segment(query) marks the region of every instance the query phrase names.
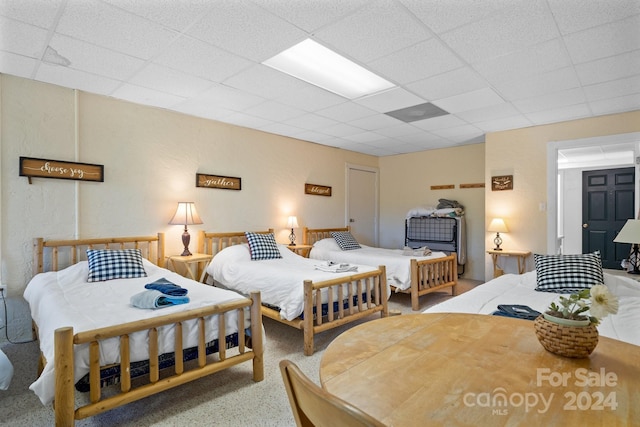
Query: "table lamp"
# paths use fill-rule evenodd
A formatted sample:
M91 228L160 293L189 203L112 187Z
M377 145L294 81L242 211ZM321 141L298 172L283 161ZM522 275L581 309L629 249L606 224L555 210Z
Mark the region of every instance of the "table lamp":
M501 251L500 245L502 244L502 239L500 236L500 232L508 232L507 226L502 218L493 218L487 230L491 232L496 232L496 236L494 239L494 243L496 246L493 250Z
M201 224L203 223L196 210L194 202L179 202L175 213L169 224L174 225L184 225L184 232L182 235L182 242L184 246L184 250L181 256L188 256L192 255L188 248L190 241L190 236L188 232L187 225Z
M287 222L287 228L291 228L291 232L289 236L290 242L290 246L294 246L296 245L295 240L296 237L294 233L294 228L298 228L299 227L296 216L289 216Z
M619 243L630 243L632 246L629 257L629 262L633 269L626 271L630 274L640 274L640 250L639 246L640 238L640 220L629 219L614 239L614 242Z

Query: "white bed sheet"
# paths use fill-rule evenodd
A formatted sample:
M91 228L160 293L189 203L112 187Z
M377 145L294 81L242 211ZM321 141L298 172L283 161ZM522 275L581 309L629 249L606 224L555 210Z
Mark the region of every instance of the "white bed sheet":
M376 270L377 267L358 265L357 273L353 271L341 273L326 272L315 269L315 265L321 265L320 261L305 258L292 252L284 245L277 245L283 258L264 260L251 260L248 244L238 244L226 248L216 254L207 268L207 272L217 285L246 294L253 290L259 290L261 294L261 299L263 303L279 307L281 319L294 320L303 313L304 301L303 281L308 280L319 282Z
M34 276L25 289L24 297L29 304L32 317L38 326L40 348L47 361L44 371L30 387L45 405L51 403L54 397L54 331L60 327L72 326L75 333L118 324L141 320L239 299L240 295L234 292L207 286L156 266L145 259L143 264L148 277L129 279L120 279L90 283L86 281L88 274L88 263L84 261L57 272L42 273ZM133 307L130 303L131 296L145 290L144 285L163 277L188 290L189 303L152 310ZM141 332L130 335L131 361L147 360L148 356L147 333ZM118 339L104 340L100 348L100 363L103 365L120 362ZM76 382L89 372L88 344L76 346L74 375ZM159 346L160 354L174 351L173 325L159 328ZM185 348L197 346L198 336L195 321L183 322L183 337ZM237 315L235 311L225 315L228 334L237 332ZM208 319L207 341L217 338L217 319ZM249 315L246 309L247 320Z
M498 304L519 304L526 305L540 312L544 312L551 302L558 301L561 294L535 291L536 283L536 275L535 270L521 275L507 274L499 277L477 287L465 293L436 305L427 309L424 313L456 312L467 313L490 314L497 310ZM605 317L597 328L601 336L612 338L640 346L640 283L628 278L604 273L605 283L611 292L619 298L619 309L617 314Z
M313 259L347 263L362 264L374 266L385 265L388 283L400 290L405 290L410 288L411 282L411 276L410 259L417 259L417 261L442 258L447 255L443 252L433 252L428 256L409 256L403 255L403 249L391 249L372 247L360 244L361 249L357 249L342 251L333 238L327 238L320 240L314 244L309 254L309 258Z

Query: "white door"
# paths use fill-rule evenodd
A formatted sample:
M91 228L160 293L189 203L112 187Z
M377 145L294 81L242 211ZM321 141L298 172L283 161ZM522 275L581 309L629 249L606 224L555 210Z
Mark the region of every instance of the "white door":
M371 246L377 246L378 242L378 169L369 167L347 164L347 188L346 217L352 233L358 242Z

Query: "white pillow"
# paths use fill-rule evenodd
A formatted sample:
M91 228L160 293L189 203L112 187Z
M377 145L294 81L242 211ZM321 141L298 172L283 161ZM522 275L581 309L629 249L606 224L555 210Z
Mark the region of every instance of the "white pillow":
M217 263L228 263L249 261L251 260L251 256L248 244L244 243L245 244L240 244L229 246L225 248L216 254L213 259Z
M329 251L341 251L341 250L335 239L332 237L330 238L326 238L315 242L313 246L316 248Z

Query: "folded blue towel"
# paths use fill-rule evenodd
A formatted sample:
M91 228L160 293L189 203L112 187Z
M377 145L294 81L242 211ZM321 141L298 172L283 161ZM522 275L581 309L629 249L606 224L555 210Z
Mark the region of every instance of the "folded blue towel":
M146 289L150 289L157 290L166 295L175 296L183 296L187 294L188 290L177 285L171 282L165 278L162 278L146 285L145 286Z
M189 302L189 297L183 296L172 296L164 294L157 290L146 290L132 296L130 300L131 304L136 307L146 309L152 309L165 307L174 305L185 304Z

